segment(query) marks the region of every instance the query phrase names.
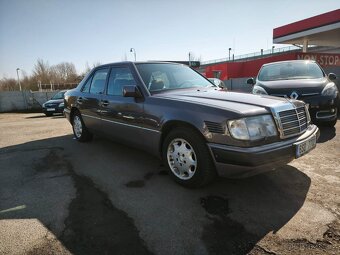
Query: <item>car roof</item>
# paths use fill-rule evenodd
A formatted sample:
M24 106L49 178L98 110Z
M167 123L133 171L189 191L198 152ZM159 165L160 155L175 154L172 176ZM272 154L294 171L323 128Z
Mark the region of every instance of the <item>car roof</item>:
M100 65L94 68L99 68L113 65L128 64L130 65L135 64L168 64L181 65L185 65L183 64L174 62L160 61L128 61L123 61L119 62L114 62L101 65Z
M287 63L301 63L305 62L316 63L316 61L314 60L287 60L285 61L280 61L272 62L264 64L262 65L265 66L274 64Z

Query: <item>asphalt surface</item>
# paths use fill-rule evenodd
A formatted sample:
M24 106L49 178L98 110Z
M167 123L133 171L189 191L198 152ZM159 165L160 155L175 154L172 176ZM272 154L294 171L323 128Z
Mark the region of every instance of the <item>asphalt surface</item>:
M191 190L182 187L173 182L158 159L140 151L97 137L90 143L79 143L73 139L70 124L61 116L45 117L41 114L0 114L0 254L281 254L339 254L340 247L340 120L334 128L322 128L317 148L310 153L275 171L246 179L234 180L219 178L211 185L202 189Z

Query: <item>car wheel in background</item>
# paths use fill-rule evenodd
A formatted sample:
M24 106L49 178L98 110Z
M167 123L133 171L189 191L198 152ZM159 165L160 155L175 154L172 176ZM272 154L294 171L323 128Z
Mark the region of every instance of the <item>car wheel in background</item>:
M75 112L73 115L72 120L72 126L74 135L77 140L81 142L86 142L91 140L92 139L92 135L87 129L85 125L79 112Z
M46 116L49 117L53 115L52 113L45 113Z
M216 175L215 167L208 148L203 138L192 129L188 128L178 128L178 129L171 131L165 139L163 145L162 151L164 163L168 169L169 173L175 180L175 181L184 186L191 188L195 188L204 186L210 183Z

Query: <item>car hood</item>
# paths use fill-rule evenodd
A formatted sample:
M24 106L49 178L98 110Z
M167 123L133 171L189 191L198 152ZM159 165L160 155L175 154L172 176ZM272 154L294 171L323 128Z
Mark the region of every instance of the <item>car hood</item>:
M263 95L256 95L245 93L233 92L215 89L197 90L183 90L185 89L168 92L165 92L153 95L153 96L162 98L166 98L172 100L185 101L198 104L214 107L244 114L249 114L254 115L269 112L270 108L274 108L288 103L286 99Z
M329 82L327 78L322 78L318 79L309 79L287 80L264 81L257 81L256 85L258 85L264 88L268 94L273 95L271 94L278 95L285 95L290 96L293 91L297 92L299 96L309 94L320 94L325 86Z
M60 99L52 100L53 99L49 100L46 102L44 103L47 104L58 104L64 102L64 99Z

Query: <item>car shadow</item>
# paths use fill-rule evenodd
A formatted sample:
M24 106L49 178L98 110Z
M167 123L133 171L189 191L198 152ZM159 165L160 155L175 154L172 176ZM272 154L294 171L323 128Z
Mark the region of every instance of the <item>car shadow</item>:
M35 119L42 118L46 118L51 117L49 118L55 119L64 118L64 115L62 114L56 114L51 116L47 116L44 114L40 115L36 115L34 116L24 117L27 119Z
M0 148L1 168L7 167L5 171L0 171L0 219L27 219L36 218L58 238L68 250L75 254L151 254L141 238L132 218L125 212L117 208L109 198L128 194L129 200L120 203L133 203L136 208L136 217L141 217L147 228L151 228L159 243L168 243L168 239L161 239L165 231L173 236L173 249L179 253L181 245L187 247L189 253L197 253L197 247L190 247L191 239L200 240L210 254L248 254L264 236L271 232L276 232L286 225L304 204L311 182L308 176L294 167L287 165L272 172L244 179L236 179L217 178L215 182L207 187L194 190L184 188L174 183L160 164L159 160L143 152L98 138L88 144L79 144L69 135ZM71 198L59 185L70 184L70 179L76 190L76 196L68 206L69 212L64 222L57 224L60 213L54 204ZM27 155L24 168L6 161L22 157L23 153ZM26 184L32 189L34 197L30 197L25 189ZM109 187L112 193L108 195L98 187ZM19 205L27 205L21 210L8 210ZM157 213L147 213L156 207ZM15 193L15 182L20 187ZM36 190L39 185L47 190ZM50 185L43 184L46 177ZM21 180L15 180L16 176L22 176ZM65 229L60 228L64 223ZM12 155L12 159L7 156Z
M200 198L211 222L204 227L202 238L211 254L222 254L227 251L225 254L247 254L253 249L257 242L270 232L276 233L297 213L304 203L308 191L310 187L311 181L308 176L294 167L287 165L275 171L243 179L233 179L219 178L214 184L207 188L208 197Z
M40 118L44 118L48 117L44 114L40 115L38 115L25 117L25 119L34 119Z
M50 117L53 119L59 119L64 118L66 117L62 114L58 115L54 115Z
M317 142L318 143L323 143L328 141L332 139L336 136L336 129L335 127L319 126L320 132L320 136Z

